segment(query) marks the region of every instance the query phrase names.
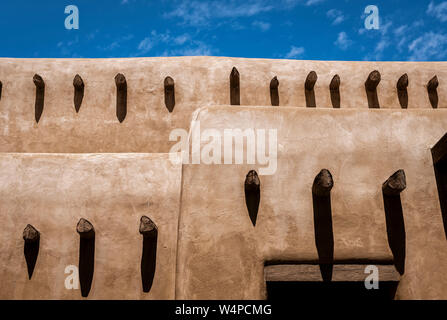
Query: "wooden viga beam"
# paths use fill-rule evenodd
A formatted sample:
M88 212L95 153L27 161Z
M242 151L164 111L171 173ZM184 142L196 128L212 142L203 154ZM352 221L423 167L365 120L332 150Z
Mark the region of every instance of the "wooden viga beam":
M240 105L240 75L236 67L233 67L233 68L230 74L230 104L233 105Z
M116 114L117 118L121 124L123 122L127 114L127 82L125 76L120 73L115 76L115 81L117 90L116 95Z
M174 110L175 104L175 93L174 80L171 76L167 76L164 81L165 107L166 105L166 107L170 113Z
M432 106L432 108L436 109L438 106L438 96L437 89L439 84L437 76L435 76L428 82L427 87L427 89L430 102Z
M365 82L365 86L369 108L380 108L380 106L377 91L377 87L381 80L381 76L379 72L380 71L375 70L370 73L366 81Z
M341 81L339 76L337 73L332 79L330 84L329 87L331 99L332 104L333 108L339 108L341 107L340 86Z
M126 78L123 74L119 73L115 76L116 89L116 114L117 118L121 123L125 120L127 113L127 83ZM373 70L368 76L364 84L366 93L366 98L369 108L380 108L379 94L377 89L381 81L381 75L379 71ZM35 96L35 120L38 124L43 114L45 104L45 82L39 74L34 74L33 81L36 87ZM397 80L395 89L397 98L402 109L408 109L409 99L408 91L409 79L408 74L405 73ZM312 108L316 107L316 99L314 87L318 79L316 71L311 71L307 76L304 83L306 107ZM241 105L240 73L234 66L230 74L230 105ZM164 80L164 94L165 106L169 112L173 112L176 103L175 94L175 85L174 80L171 76L167 76ZM333 108L341 108L341 82L340 75L334 75L329 84L330 97ZM76 74L73 80L74 94L74 106L77 113L79 112L84 98L85 83L79 74ZM439 105L439 98L438 93L439 79L435 74L427 83L426 88L429 102L433 109L437 109ZM270 97L270 102L272 106L279 106L280 102L279 83L278 77L274 76L271 80L269 85ZM2 98L3 83L0 80L0 102Z
M270 91L271 105L274 106L279 106L279 82L276 76L271 80L270 85Z
M317 81L318 77L315 71L311 71L307 76L305 82L305 91L306 107L311 108L315 108L316 106L315 94L314 89L315 84Z
M80 237L79 258L79 278L81 289L81 293L82 297L87 297L90 291L93 278L94 270L95 242L95 230L92 224L88 220L81 218L78 223L76 229Z

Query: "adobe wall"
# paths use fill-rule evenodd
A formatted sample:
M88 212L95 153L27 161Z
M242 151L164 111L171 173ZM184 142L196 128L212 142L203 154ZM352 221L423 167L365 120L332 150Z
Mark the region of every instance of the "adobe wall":
M332 107L328 85L335 74L340 76L341 108L368 108L364 82L371 71L378 70L383 78L377 88L381 108L399 109L396 84L400 76L407 72L409 78L408 95L408 109L431 109L425 84L436 74L440 83L438 88L439 108L447 108L447 62L342 62L200 57L161 58L104 59L0 59L0 80L3 84L2 96L0 102L0 152L70 152L74 153L117 152L169 152L173 142L169 142L169 134L174 127L188 129L193 111L202 106L230 104L229 75L234 66L240 72L240 105L271 106L269 85L272 78L277 75L279 82L279 106L305 107L304 81L311 70L317 71L318 79L315 85L316 108L328 108ZM116 117L116 87L114 77L120 72L126 77L128 92L127 116L121 124ZM38 124L35 120L34 109L36 90L33 80L34 74L39 74L45 82L45 96L44 109ZM175 81L175 108L170 114L165 106L163 80L170 75ZM73 79L78 73L85 83L85 93L79 113L75 112L73 101L74 92Z
M0 102L0 181L0 261L1 299L81 299L79 291L64 289L65 265L77 265L80 245L75 223L82 217L89 219L97 229L95 271L89 299L265 299L264 263L271 261L317 262L311 190L314 177L324 167L332 172L335 184L331 194L334 237L334 255L337 263L365 261L392 264L393 257L388 244L381 184L396 170L405 169L408 187L401 195L405 223L407 254L405 269L396 298L421 299L447 299L447 279L443 274L447 261L447 251L430 149L447 131L447 62L337 62L198 57L172 58L90 59L0 59L0 80L3 84ZM261 176L261 199L257 226L251 224L245 203L243 185L248 170L260 168L252 165L183 165L171 163L167 154L175 142L169 142L169 135L174 128L189 130L192 119L200 120L202 129L255 128L278 130L278 161L276 174ZM145 295L141 289L140 268L142 237L138 232L139 219L143 213L154 219L160 230L156 277L151 292ZM41 248L32 280L28 280L23 252L22 231L29 222L42 232ZM127 116L121 124L116 117L116 88L114 76L123 73L127 81ZM380 71L382 79L377 89L381 110L368 108L365 81L372 70ZM34 73L41 75L45 82L45 105L40 121L36 123L34 109L36 90L33 80ZM317 108L306 108L304 85L306 77L313 69L318 75L315 90ZM240 107L230 106L229 74L234 66L240 72ZM395 83L403 73L409 74L408 109L400 109ZM165 106L163 82L166 76L174 78L176 106L171 114ZM79 113L75 112L73 78L77 73L85 82L85 93ZM340 76L341 109L332 109L329 84L335 73ZM439 80L437 110L430 105L426 85L435 74ZM279 81L279 107L271 107L269 83L275 75Z
M80 290L72 290L64 285L74 272L64 273L67 266L78 266L80 247L80 236L75 230L80 217L92 222L95 229L95 251L93 280L88 299L175 299L175 279L179 206L181 183L181 165L172 163L166 154L4 154L0 156L0 246L0 299L82 299ZM148 216L158 226L158 242L155 275L150 293L143 293L140 269L143 237L139 232L140 217L144 215ZM31 280L29 280L24 255L23 230L27 224L31 224L41 233L39 253Z

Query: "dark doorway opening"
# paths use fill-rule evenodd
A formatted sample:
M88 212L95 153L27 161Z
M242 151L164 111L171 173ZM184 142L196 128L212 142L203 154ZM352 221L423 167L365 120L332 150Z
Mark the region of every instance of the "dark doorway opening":
M447 238L447 158L434 165L435 174L436 178L439 198L441 209L443 222L444 226L444 230Z
M394 299L398 284L398 281L383 281L379 283L379 289L366 289L364 281L350 281L344 282L340 281L334 282L307 282L267 281L267 300L274 301L301 301L305 300L320 301L371 301L388 301Z
M286 301L290 302L303 300L312 301L363 301L378 300L382 301L393 300L400 280L400 276L391 260L386 264L334 264L332 280L325 280L324 272L318 264L281 263L267 262L264 268L264 276L266 283L267 300ZM378 289L373 287L378 284Z

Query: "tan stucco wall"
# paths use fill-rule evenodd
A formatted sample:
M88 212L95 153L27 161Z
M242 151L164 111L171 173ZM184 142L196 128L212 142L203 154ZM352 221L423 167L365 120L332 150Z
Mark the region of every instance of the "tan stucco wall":
M264 261L283 260L315 262L317 258L314 236L311 187L315 175L324 167L333 173L335 185L331 193L336 262L363 259L390 262L392 257L387 241L381 184L398 169L405 169L408 187L402 194L407 240L406 270L397 293L398 298L431 299L447 298L447 278L442 274L447 265L447 252L430 150L447 130L447 62L340 62L198 57L173 58L93 59L18 59L0 58L0 77L3 87L0 103L0 153L0 217L3 222L0 226L0 299L80 299L80 292L64 289L64 267L78 263L79 236L74 229L80 217L88 218L94 225L97 233L95 274L89 299L156 299L265 298L263 271ZM251 224L244 201L243 185L246 173L256 165L181 165L171 163L166 154L150 154L168 152L174 143L169 141L169 133L176 128L190 129L191 118L197 117L203 129L255 128L278 129L278 170L274 176L261 176L261 203L256 228ZM142 237L138 232L139 217L145 213L160 227L156 277L150 294L142 294L140 268ZM41 231L41 248L32 280L27 279L22 232L28 222ZM117 73L125 74L128 87L127 117L121 124L116 117L116 88L114 78ZM368 109L364 83L369 73L378 69L383 77L378 89L381 110ZM35 86L32 80L34 73L41 74L46 86L44 111L38 125L34 117ZM241 75L241 107L229 107L229 73L235 66ZM305 109L304 80L312 69L319 77L315 87L317 109ZM395 83L404 72L410 77L408 110L400 110ZM341 76L341 110L332 110L328 86L335 73ZM164 105L163 79L167 76L174 78L176 106L171 114ZM80 112L76 114L73 102L73 78L77 73L84 79L85 93ZM425 85L436 74L439 80L439 110L432 110ZM278 76L280 106L270 108L269 84L273 76ZM195 114L195 110L210 105L225 105L206 108ZM90 154L104 152L125 154Z
M64 283L69 274L64 273L66 266L78 264L80 235L76 232L76 224L81 217L92 222L96 232L94 275L91 289L88 299L173 299L175 292L175 278L177 238L181 175L181 166L171 163L166 154L88 154L84 155L42 154L0 154L0 265L0 299L81 299L80 290L66 290ZM141 215L149 216L158 225L158 244L156 266L153 287L149 293L142 292L140 269L143 239L138 230ZM41 234L39 254L32 279L28 280L27 269L23 252L24 241L22 237L23 230L28 223L37 228Z
M185 165L183 171L182 208L180 222L177 291L177 298L196 299L244 299L265 297L263 272L264 262L274 260L290 260L298 262L313 262L318 259L315 243L311 189L314 177L323 168L330 169L335 185L331 192L334 239L334 257L336 262L366 260L374 262L393 260L388 244L381 186L384 181L398 169L404 169L407 177L407 188L401 195L405 222L407 247L406 271L398 288L397 297L405 299L447 299L447 278L444 273L447 263L447 250L430 149L445 133L447 126L447 113L443 110L351 110L221 106L201 109L197 117L202 131L211 128L221 131L234 128L277 129L278 139L278 167L276 174L261 176L261 200L256 228L251 224L244 200L244 182L247 171L266 166L252 165Z
M311 69L317 72L318 78L315 89L317 107L332 107L328 86L333 76L338 73L341 78L341 108L368 108L364 83L370 72L376 69L381 72L382 80L378 87L379 99L382 108L400 108L396 90L397 79L406 72L409 77L409 109L421 108L431 109L425 84L436 74L440 83L438 90L440 108L447 108L447 62L338 62L207 57L179 57L172 58L92 59L0 59L0 79L4 85L0 104L0 152L170 152L169 132L174 128L189 128L192 112L203 105L230 104L229 77L233 65L239 70L241 82L241 105L271 105L269 87L270 81L274 76L278 76L280 106L305 107L304 82ZM128 108L126 120L120 124L116 117L116 87L114 78L117 73L123 73L127 80L128 92ZM45 107L38 125L34 118L35 87L32 80L34 73L41 75L45 82ZM169 113L164 104L163 79L169 75L175 80L175 93L176 105L173 112ZM81 76L85 84L85 93L80 112L76 114L73 103L73 78L77 73Z

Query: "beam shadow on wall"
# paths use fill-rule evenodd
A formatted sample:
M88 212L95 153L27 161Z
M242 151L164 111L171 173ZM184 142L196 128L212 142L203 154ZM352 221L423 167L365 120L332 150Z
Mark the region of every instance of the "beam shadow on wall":
M40 232L35 228L32 225L28 224L25 228L23 232L24 246L24 254L27 266L28 273L29 279L31 279L36 263L38 257L40 242Z
M156 266L157 244L158 233L158 229L154 222L150 218L146 216L142 216L140 220L140 224L139 231L143 236L143 246L141 262L141 276L142 282L143 292L147 293L150 292L153 283L155 272Z
M315 242L318 254L320 264L321 274L324 281L331 281L332 275L334 252L334 241L332 221L331 202L330 192L333 186L333 179L331 173L324 168L314 179L312 190L313 204L314 222Z
M306 107L311 108L316 108L316 103L314 87L316 82L317 82L318 77L315 71L311 71L307 76L305 82L305 93Z
M271 80L270 85L270 91L271 105L274 106L279 106L279 82L277 78L277 76L276 76Z
M437 76L435 76L428 82L427 86L427 90L429 98L429 100L433 109L439 108L438 107L438 102L439 100L437 90L439 84Z
M233 105L240 105L240 75L236 67L233 67L233 68L230 74L230 104Z
M124 75L120 73L118 73L115 77L115 81L117 90L116 95L116 114L117 118L121 124L123 122L127 114L127 83L126 79Z
M447 239L447 132L436 144L431 150L432 154L433 161L435 174L437 185L438 193L440 204L442 217L446 239Z
M338 74L336 74L332 79L330 85L329 85L331 100L333 108L340 108L341 103L340 92L340 82L341 82L340 78Z
M165 105L168 110L170 113L174 110L175 104L175 85L173 77L167 76L164 81L164 87Z
M401 108L406 109L408 108L408 93L407 89L409 82L408 76L405 72L399 79L396 86L397 88L398 98Z

